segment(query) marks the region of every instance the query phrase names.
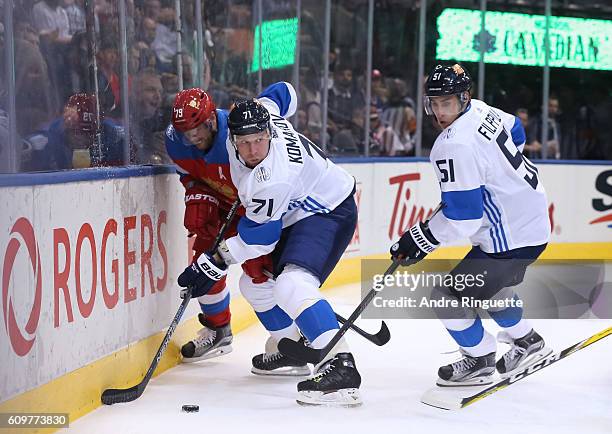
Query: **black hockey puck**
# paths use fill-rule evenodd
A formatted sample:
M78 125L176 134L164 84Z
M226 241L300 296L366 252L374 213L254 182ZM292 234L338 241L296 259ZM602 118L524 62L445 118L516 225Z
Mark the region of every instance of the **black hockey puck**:
M187 413L198 412L199 410L199 406L197 405L183 405L182 407L182 411Z

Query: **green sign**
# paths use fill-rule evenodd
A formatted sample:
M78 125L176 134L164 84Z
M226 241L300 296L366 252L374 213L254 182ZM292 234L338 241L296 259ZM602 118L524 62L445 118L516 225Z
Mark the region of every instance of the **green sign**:
M280 68L294 64L298 29L298 18L290 18L280 20L264 21L261 26L263 29L261 34L262 56L261 54L262 65L262 69L269 69ZM259 68L259 40L260 26L257 24L254 34L254 44L253 59L251 67L251 72L256 72Z
M437 59L477 62L480 60L480 42L484 40L484 62L489 63L536 66L545 66L545 36L546 20L545 16L503 12L486 12L485 19L484 38L481 38L481 14L479 10L446 8L437 19L437 27L439 35L436 54ZM612 70L612 21L602 20L550 16L549 21L550 49L549 53L549 66L556 67L602 70Z

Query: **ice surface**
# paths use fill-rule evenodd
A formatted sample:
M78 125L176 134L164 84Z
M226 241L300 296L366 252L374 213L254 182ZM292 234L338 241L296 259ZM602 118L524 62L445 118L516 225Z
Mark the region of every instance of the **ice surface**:
M486 434L551 433L612 433L612 338L605 339L538 373L467 408L454 412L424 406L419 400L423 392L433 386L439 366L458 356L440 354L455 349L453 342L437 320L393 320L388 322L393 337L385 347L377 347L351 332L347 335L363 380L361 389L364 405L354 409L301 407L295 403L297 379L261 377L250 374L251 356L262 352L266 338L265 330L258 324L234 337L234 353L212 360L179 366L152 380L144 394L134 402L102 407L72 423L69 432L90 434L101 433L185 434L198 433L236 434L275 433L297 434L352 433ZM535 327L556 352L610 326L612 321L594 320L535 320ZM325 293L336 310L347 317L359 301L359 285L348 285ZM358 324L370 332L378 331L378 321L362 320ZM181 413L182 404L200 405L199 413ZM495 334L499 328L485 320L485 326Z

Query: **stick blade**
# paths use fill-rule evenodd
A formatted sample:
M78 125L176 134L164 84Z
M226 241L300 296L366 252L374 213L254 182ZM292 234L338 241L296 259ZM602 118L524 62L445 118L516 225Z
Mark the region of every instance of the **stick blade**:
M292 358L305 362L313 364L318 364L321 360L321 350L310 348L305 346L301 343L292 340L288 338L282 338L278 344L278 350L285 355Z
M435 387L426 391L422 396L420 400L422 403L433 407L445 410L458 410L462 408L461 404L462 396L463 398L461 391L455 390L460 388L447 388ZM462 388L465 392L465 388Z
M389 342L391 335L390 336L390 331L388 327L384 321L382 321L381 329L374 335L373 336L373 340L372 340L376 345L381 346L382 346Z
M135 400L141 396L144 390L139 387L141 385L137 385L130 388L124 389L107 389L102 393L101 398L102 403L106 405L112 405L117 403L121 403L130 402Z

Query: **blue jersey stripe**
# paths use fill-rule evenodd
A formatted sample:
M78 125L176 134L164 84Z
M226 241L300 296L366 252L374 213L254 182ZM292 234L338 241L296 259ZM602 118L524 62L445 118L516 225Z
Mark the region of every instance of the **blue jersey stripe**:
M490 220L493 226L493 229L496 235L498 243L498 252L503 251L504 247L503 241L500 235L500 222L498 214L495 211L485 193L484 200L485 205L489 211L490 215Z
M513 142L517 147L525 143L526 139L526 134L523 126L519 118L515 116L515 121L513 126L511 130L511 135Z
M492 206L495 211L496 211L498 219L498 223L501 233L503 240L503 245L506 251L509 250L508 244L506 239L505 232L503 227L503 223L502 216L500 209L496 206L489 191L485 189L485 194L488 198L489 202Z
M498 241L495 237L494 231L495 225L495 223L491 215L491 212L488 205L485 199L484 206L484 211L488 219L492 226L489 231L490 236L493 242L494 248L494 253L498 253L500 251L498 245L499 247Z
M445 205L443 209L443 213L448 219L455 220L471 220L483 218L483 196L482 192L483 186L470 190L442 192L442 200Z
M280 82L271 85L266 88L259 96L261 98L268 98L276 103L277 106L279 107L280 115L284 117L288 112L291 101L291 95L287 86L284 82Z
M311 203L313 203L321 210L326 213L330 212L330 210L324 206L322 205L313 198L309 196L305 199Z
M269 221L262 224L254 222L246 217L242 217L238 224L238 232L241 238L246 244L253 245L270 245L275 243L279 240L282 229L282 221L281 219Z

